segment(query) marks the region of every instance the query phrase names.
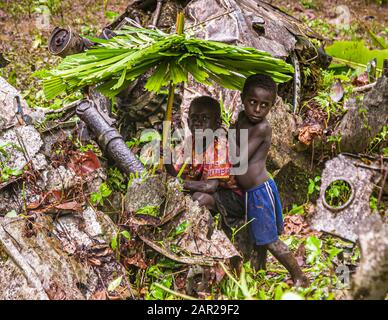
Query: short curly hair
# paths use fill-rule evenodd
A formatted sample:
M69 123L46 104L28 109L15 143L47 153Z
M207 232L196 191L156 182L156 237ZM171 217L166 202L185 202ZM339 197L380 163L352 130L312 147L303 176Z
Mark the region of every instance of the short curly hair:
M195 98L191 101L189 109L190 109L195 106L205 106L214 113L217 119L221 119L221 110L220 103L215 99L209 96L200 96Z
M274 97L276 98L277 92L277 85L271 76L262 74L256 74L248 77L245 81L244 86L242 92L242 96L243 98L252 87L259 87L267 90L274 93Z

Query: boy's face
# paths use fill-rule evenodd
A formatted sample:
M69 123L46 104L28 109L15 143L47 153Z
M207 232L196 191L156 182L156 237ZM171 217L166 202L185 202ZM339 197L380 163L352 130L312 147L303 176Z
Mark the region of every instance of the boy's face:
M244 106L245 113L249 120L253 123L258 123L262 121L266 117L270 110L274 102L276 97L275 93L263 88L259 87L251 87L246 93L245 95L242 95L242 102Z
M199 105L195 105L190 107L189 113L188 124L191 131L194 135L196 129L206 130L207 129L216 130L218 126L219 119L217 119L216 112L212 110L207 106Z

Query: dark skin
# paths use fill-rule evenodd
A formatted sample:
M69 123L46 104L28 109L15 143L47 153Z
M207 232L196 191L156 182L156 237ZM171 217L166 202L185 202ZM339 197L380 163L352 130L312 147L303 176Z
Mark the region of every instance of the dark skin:
M244 107L244 111L240 113L236 126L237 130L237 141L240 142L240 137L239 130L244 129L248 129L248 144L238 145L241 155L247 154L248 159L240 159L240 162L248 163L248 169L246 173L242 175L236 176L238 182L241 187L246 190L261 184L268 180L269 177L266 168L266 159L271 143L272 130L266 118L265 118L271 109L276 97L276 93L267 90L259 87L252 87L242 96L242 100Z
M270 148L271 142L272 130L266 117L274 104L276 97L276 92L257 86L252 86L241 96L244 107L244 112L240 113L236 126L237 130L237 144L240 141L239 130L244 129L248 129L248 144L238 145L239 152L243 155L247 153L247 159L240 159L240 162L248 163L248 168L246 173L242 175L236 176L238 182L243 189L247 190L262 184L269 179L268 173L266 167L266 159ZM280 239L270 244L263 246L257 246L257 250L260 254L260 259L259 264L265 269L266 250L268 249L279 262L284 265L291 275L296 286L308 287L309 281L298 265L296 260L289 249Z
M210 129L214 131L218 129L220 125L220 118L213 109L202 105L195 105L190 107L189 112L188 124L191 132L194 133L196 129L201 129L203 130ZM205 181L196 181L184 180L184 188L191 191L193 200L198 201L199 205L204 206L211 210L215 209L215 201L212 195L217 189L219 184L218 178ZM175 176L178 175L172 165L166 165L166 168L169 173Z

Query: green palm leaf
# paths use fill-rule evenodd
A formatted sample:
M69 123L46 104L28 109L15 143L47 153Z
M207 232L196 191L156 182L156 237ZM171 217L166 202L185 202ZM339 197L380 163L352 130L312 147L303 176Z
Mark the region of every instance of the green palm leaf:
M110 40L90 38L96 43L95 47L85 52L66 57L56 69L36 72L35 75L43 79L43 87L46 98L51 99L64 92L70 93L90 85L95 85L106 96L113 97L137 78L147 72L152 71L150 76L145 86L147 90L157 92L170 83L175 84L187 81L189 72L195 80L206 85L218 84L229 89L241 90L246 77L255 73L267 74L273 77L274 81L281 83L290 80L294 69L284 61L273 57L269 54L254 48L233 46L224 43L188 37L187 35L167 34L159 30L151 30L143 28L127 27L121 30L115 31L117 35Z

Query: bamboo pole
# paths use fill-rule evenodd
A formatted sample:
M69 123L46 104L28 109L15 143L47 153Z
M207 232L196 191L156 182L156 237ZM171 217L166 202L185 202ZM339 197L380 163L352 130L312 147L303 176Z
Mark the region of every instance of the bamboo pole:
M175 85L170 82L169 89L165 119L163 127L163 137L162 141L163 151L164 152L167 146L168 138L168 137L170 133L172 117L172 112L174 100L175 86ZM184 26L184 14L181 10L177 15L176 26L176 33L180 35L183 34ZM163 165L163 156L161 159L161 168Z

